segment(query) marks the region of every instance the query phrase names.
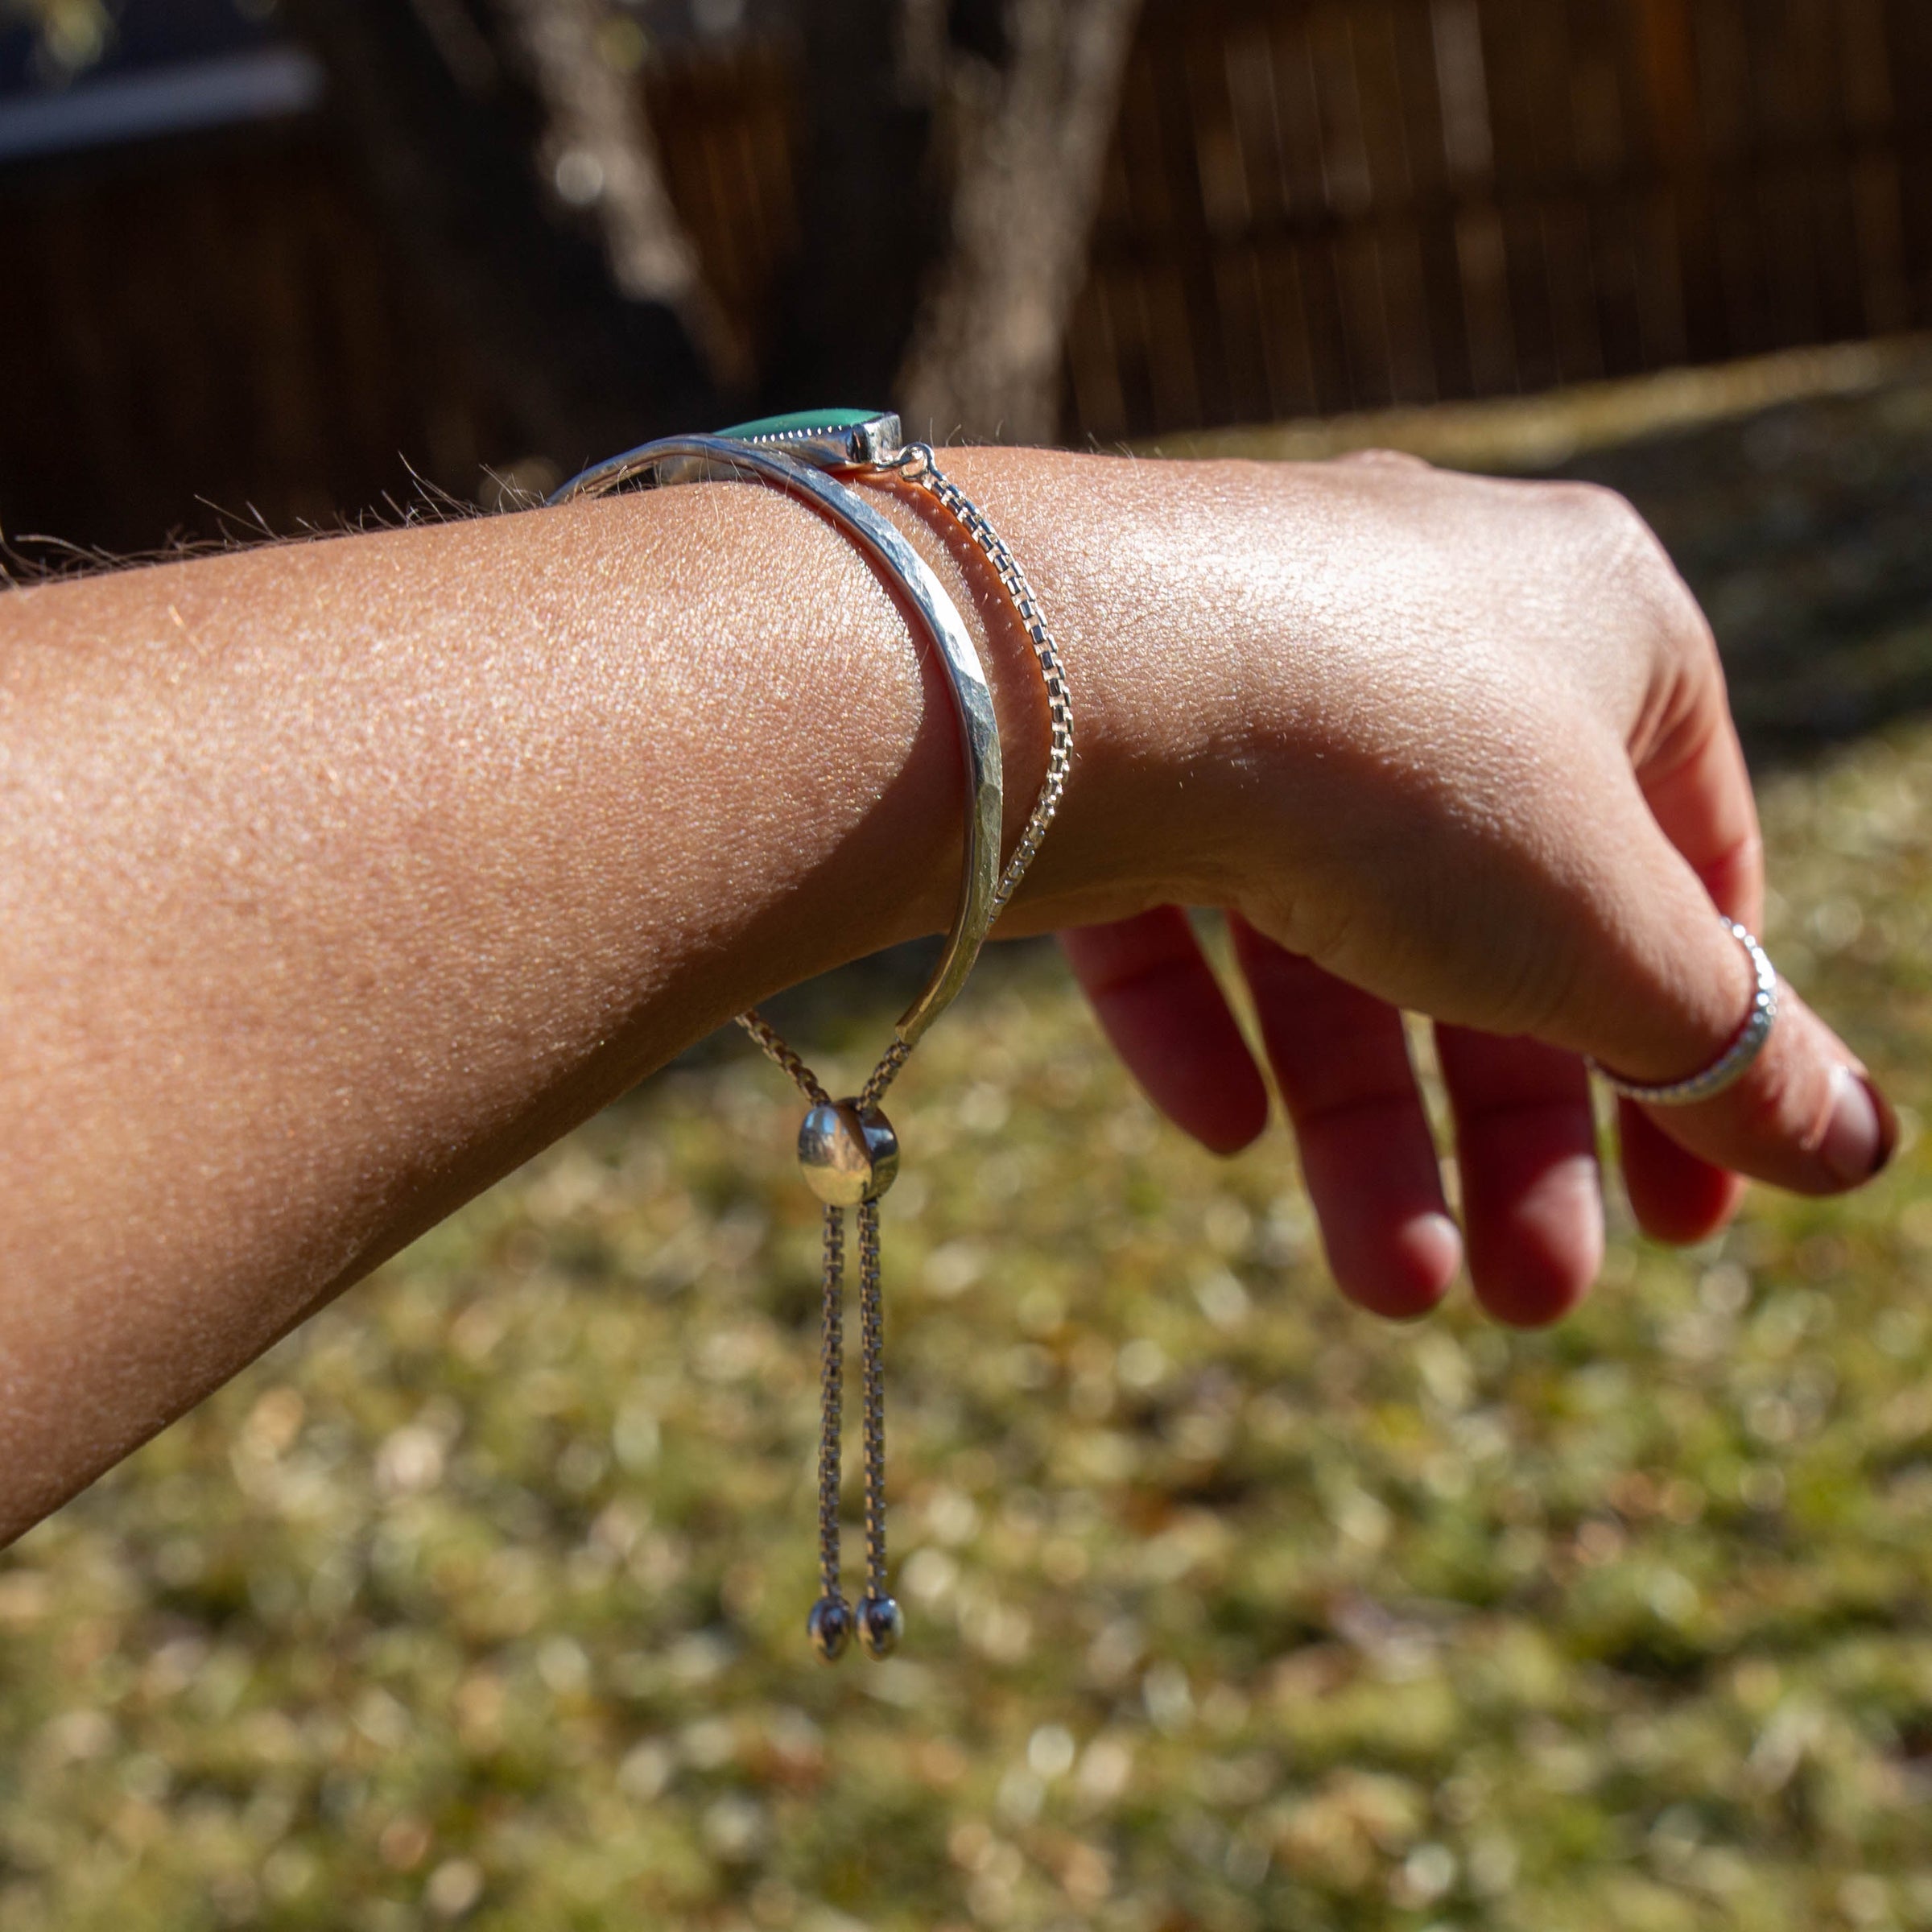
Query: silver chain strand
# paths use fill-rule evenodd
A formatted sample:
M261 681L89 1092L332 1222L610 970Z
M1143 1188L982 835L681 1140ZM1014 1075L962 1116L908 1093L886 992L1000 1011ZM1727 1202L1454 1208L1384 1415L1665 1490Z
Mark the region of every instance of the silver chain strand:
M1058 810L1071 770L1074 717L1057 647L1042 614L1036 594L1018 562L977 506L939 469L929 445L914 443L875 469L925 489L972 538L991 564L1026 632L1042 675L1051 718L1047 770L1030 818L1001 874L992 903L992 918L1003 910L1025 876ZM886 1505L883 1304L877 1199L857 1206L862 1381L866 1587L857 1622L863 1637L869 1613L891 1618L885 1641L865 1645L875 1655L884 1655L898 1637L898 1612L889 1595ZM842 1484L844 1210L829 1203L824 1209L820 1435L817 1469L821 1604L836 1624L820 1650L829 1659L840 1654L855 1621L842 1590L840 1508ZM830 1104L829 1094L803 1058L755 1010L737 1015L738 1023L815 1108ZM873 1113L910 1055L910 1046L895 1037L872 1071L856 1103L861 1115Z
M763 1051L792 1080L814 1106L827 1104L830 1097L803 1059L755 1010L737 1014L736 1022L758 1045Z
M1003 873L992 904L994 918L1005 907L1031 864L1059 807L1071 769L1074 729L1072 708L1056 646L1041 614L1037 596L1017 559L976 505L939 469L931 445L917 443L906 446L887 467L897 470L902 481L925 488L965 530L991 563L1027 634L1043 676L1050 706L1051 737L1048 769L1030 819Z
M909 1059L912 1049L905 1041L895 1038L883 1055L862 1089L859 1104L862 1113L877 1108L888 1088Z
M883 1380L883 1319L879 1239L879 1206L877 1200L861 1203L857 1211L861 1340L865 1537L867 1563L866 1597L875 1601L886 1598L888 1565L885 1510L885 1425Z
M840 1521L843 1362L843 1210L828 1204L824 1208L822 1316L821 1423L818 1463L819 1551L822 1593L827 1600L844 1605L840 1583L841 1531Z

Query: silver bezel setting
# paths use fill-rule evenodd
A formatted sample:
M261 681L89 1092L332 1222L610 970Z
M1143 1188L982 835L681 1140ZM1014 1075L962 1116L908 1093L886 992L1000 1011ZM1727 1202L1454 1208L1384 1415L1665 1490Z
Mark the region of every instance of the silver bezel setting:
M882 412L859 424L810 426L730 439L753 447L774 448L821 470L886 466L898 456L903 445L901 419L895 413Z

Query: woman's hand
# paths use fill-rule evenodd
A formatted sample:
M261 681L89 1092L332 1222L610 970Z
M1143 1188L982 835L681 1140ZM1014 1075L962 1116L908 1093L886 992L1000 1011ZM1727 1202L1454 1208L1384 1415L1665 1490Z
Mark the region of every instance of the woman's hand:
M1542 1323L1572 1307L1597 1271L1604 1232L1586 1054L1638 1081L1681 1078L1716 1058L1748 1009L1751 971L1719 914L1756 927L1762 912L1761 851L1752 795L1709 626L1653 537L1622 500L1595 488L1476 480L1389 456L1324 466L1080 464L1088 540L1052 585L1077 701L1113 714L1158 700L1166 720L1105 720L1100 744L1137 743L1150 766L1138 811L1069 827L1042 856L1036 922L1073 877L1090 912L1114 896L1173 902L1064 932L1064 947L1110 1038L1158 1106L1208 1147L1233 1153L1262 1130L1268 1108L1262 1082L1179 903L1224 905L1338 1281L1365 1307L1401 1316L1432 1307L1468 1253L1478 1294L1503 1319ZM1890 1156L1895 1124L1853 1055L1785 989L1771 1040L1746 1077L1717 1099L1683 1108L1620 1108L1625 1179L1640 1224L1665 1241L1702 1239L1728 1219L1748 1174L1806 1193L1834 1193L1870 1179ZM1399 1013L1429 1014L1455 1123L1464 1229L1451 1219ZM1084 630L1104 609L1118 628L1092 655L1140 691L1084 687ZM980 482L996 521L1013 522L1033 473Z
M138 569L0 595L0 1102L24 1132L0 1156L7 1294L0 1298L0 1538L42 1514L407 1241L732 1013L839 963L946 925L956 901L963 790L951 701L887 588L836 532L774 491L722 484ZM1707 631L1647 533L1611 497L1440 476L1414 465L1154 464L989 449L946 456L1034 577L1060 638L1079 717L1077 759L1059 818L1009 917L1014 929L1084 927L1070 947L1110 1032L1163 1104L1213 1146L1236 1147L1263 1124L1263 1089L1174 905L1230 907L1340 1278L1370 1307L1412 1313L1439 1296L1459 1261L1397 1013L1432 1015L1455 1109L1472 1271L1488 1304L1512 1319L1547 1319L1583 1291L1600 1242L1583 1053L1639 1080L1676 1077L1706 1064L1737 1026L1748 976L1713 908L1758 918L1757 829ZM1751 1077L1718 1102L1625 1125L1624 1166L1645 1224L1681 1239L1722 1220L1740 1172L1817 1191L1855 1183L1883 1161L1890 1129L1843 1046L1791 1000ZM1006 751L1009 834L1017 835L1046 757L1038 669L969 541L898 514L980 613Z

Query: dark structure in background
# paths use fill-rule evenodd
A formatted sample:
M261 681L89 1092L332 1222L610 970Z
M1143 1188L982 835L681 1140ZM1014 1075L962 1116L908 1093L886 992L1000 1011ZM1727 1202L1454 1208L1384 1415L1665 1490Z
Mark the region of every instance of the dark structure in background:
M1910 0L1314 0L1306 4L1159 4L1149 10L1129 74L1088 284L1069 335L1068 434L1101 437L1495 394L1932 325L1932 6Z
M1922 0L1149 0L1139 14L1123 0L815 0L795 10L726 0L580 1L613 87L545 80L534 0L125 0L109 60L59 93L32 84L22 28L0 53L0 530L126 549L220 528L214 509L279 530L408 499L420 477L462 502L492 501L491 470L528 485L667 425L815 399L935 394L919 345L947 336L936 301L1011 312L1026 287L994 287L947 229L961 172L1006 153L1042 100L1068 126L1104 109L1104 167L1018 253L1078 250L1032 327L1064 440L1104 444L1216 424L1519 390L1781 347L1932 326L1932 9ZM957 420L1039 431L1024 378L997 359ZM1053 167L1083 166L1073 135L1001 191L1022 212ZM647 163L622 209L611 177L629 153ZM1002 234L997 194L975 218Z

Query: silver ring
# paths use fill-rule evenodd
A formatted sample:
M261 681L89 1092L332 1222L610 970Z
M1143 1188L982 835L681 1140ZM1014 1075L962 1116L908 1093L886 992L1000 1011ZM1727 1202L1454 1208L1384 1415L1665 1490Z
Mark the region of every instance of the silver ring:
M1703 1101L1719 1094L1740 1080L1757 1057L1771 1034L1778 1009L1778 978L1776 968L1756 937L1740 923L1727 919L1720 922L1744 952L1752 969L1754 985L1750 1007L1736 1034L1715 1060L1700 1071L1676 1081L1649 1084L1624 1080L1592 1060L1588 1064L1612 1091L1624 1097L1651 1106L1678 1106Z

